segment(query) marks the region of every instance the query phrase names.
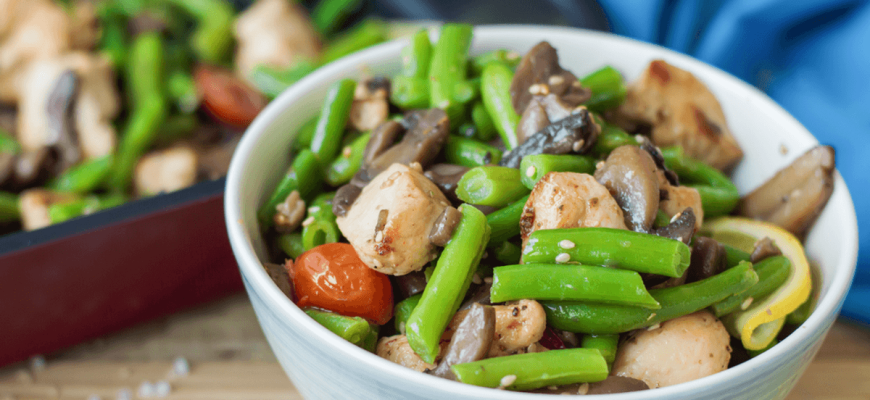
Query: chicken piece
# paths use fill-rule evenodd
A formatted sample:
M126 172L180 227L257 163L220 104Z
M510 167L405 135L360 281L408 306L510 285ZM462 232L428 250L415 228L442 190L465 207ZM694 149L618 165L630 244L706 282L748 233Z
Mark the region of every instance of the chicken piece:
M698 312L661 323L660 328L636 331L633 336L619 347L611 374L618 376L634 378L644 381L651 388L663 387L686 382L707 376L726 370L731 356L730 338L723 324L708 311L703 310Z
M723 110L715 97L706 86L689 72L673 66L662 60L656 60L651 62L640 78L629 87L624 104L617 109L615 120L630 130L631 121L651 126L651 138L654 144L661 147L678 145L682 147L688 156L702 161L720 170L730 169L742 158L743 152L728 128Z
M400 164L392 164L388 169L378 175L364 187L345 215L337 217L337 223L342 233L353 246L362 261L371 268L385 274L401 276L420 269L436 256L436 247L429 241L429 235L437 219L449 203L438 187L425 177L417 164L417 169Z
M698 232L703 224L704 215L700 195L696 189L685 186L673 186L669 184L661 187L667 194L663 196L659 204L659 209L672 218L687 208L691 207L695 217L695 232Z
M140 195L149 196L164 192L170 192L182 189L191 185L196 182L198 158L196 152L185 146L179 146L149 153L142 157L135 169L134 182L136 192Z
M13 69L34 59L49 58L57 56L70 49L70 18L61 6L52 0L0 0L0 75L4 75Z
M388 101L390 86L390 82L387 78L378 77L359 81L355 90L354 99L351 108L348 122L352 128L362 132L372 130L387 119L389 111L389 106Z
M595 180L591 175L571 172L551 172L546 175L535 185L524 208L520 222L521 233L524 243L532 232L539 229L548 229L586 227L604 227L620 229L627 229L622 210L606 188Z
M52 204L65 202L74 200L74 196L70 194L58 193L39 188L34 188L22 192L19 198L19 206L23 228L28 231L42 228L51 225L51 220L48 212L49 208Z
M97 17L96 2L88 0L79 0L74 3L74 7L70 16L70 26L69 31L70 39L70 47L73 49L86 50L92 50L100 38L100 22Z
M434 369L436 365L427 363L420 358L411 348L405 335L396 335L388 337L382 337L377 344L376 354L381 357L395 363L419 372L429 369Z
M321 47L319 38L303 8L299 5L285 0L259 0L237 18L234 31L238 44L235 60L237 69L242 77L247 78L256 66L263 65L279 68L287 68L300 59L316 60L319 56Z
M546 316L543 308L537 301L525 299L494 306L496 320L494 338L488 353L487 357L495 357L514 354L535 344L542 338L546 327ZM442 341L449 341L469 310L459 310L454 316L442 336ZM532 347L532 351L538 351L537 347Z

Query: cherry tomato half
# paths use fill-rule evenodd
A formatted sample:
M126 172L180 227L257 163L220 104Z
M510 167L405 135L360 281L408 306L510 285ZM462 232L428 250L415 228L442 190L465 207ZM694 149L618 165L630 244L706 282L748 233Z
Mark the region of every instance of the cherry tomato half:
M293 262L288 261L287 267L295 288L296 304L300 307L316 307L332 311L347 316L361 316L383 326L392 318L393 308L393 295L390 281L387 275L372 270L363 263L349 243L331 243L318 246L304 253Z
M237 128L246 128L266 105L267 101L262 95L226 69L214 66L198 65L195 71L194 76L197 87L202 96L202 104L209 113L222 122Z

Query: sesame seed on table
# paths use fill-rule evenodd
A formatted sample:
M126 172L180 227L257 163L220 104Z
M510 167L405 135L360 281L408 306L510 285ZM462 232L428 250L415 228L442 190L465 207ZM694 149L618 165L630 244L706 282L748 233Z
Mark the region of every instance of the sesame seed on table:
M193 399L234 400L293 400L302 399L275 359L261 331L247 297L240 293L220 301L179 313L90 341L56 353L0 368L0 400L47 399L91 400L139 399L142 389L154 394L146 398L178 400ZM870 399L870 329L838 321L829 333L816 357L787 399L796 400L828 398L845 399Z

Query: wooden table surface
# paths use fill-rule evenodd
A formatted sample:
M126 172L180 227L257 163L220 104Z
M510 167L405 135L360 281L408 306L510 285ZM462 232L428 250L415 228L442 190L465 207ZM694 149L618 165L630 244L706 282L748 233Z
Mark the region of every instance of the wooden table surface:
M154 383L162 380L170 383L172 390L166 399L183 400L246 400L301 399L270 351L248 300L242 294L83 344L48 357L44 366L24 363L0 369L0 400L49 399L117 399L120 391L128 390L136 400L137 391L144 380ZM870 330L838 321L831 331L815 359L790 395L789 400L816 399L870 399ZM176 357L185 357L190 366L190 373L185 376L176 376L172 371Z

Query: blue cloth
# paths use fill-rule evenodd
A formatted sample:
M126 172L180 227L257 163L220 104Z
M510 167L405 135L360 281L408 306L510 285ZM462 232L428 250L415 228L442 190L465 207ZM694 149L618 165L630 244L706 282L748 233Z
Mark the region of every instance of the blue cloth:
M870 184L865 174L870 172L870 1L828 0L634 0L599 0L615 33L662 45L690 55L729 72L766 92L808 128L821 142L835 147L838 167L848 185L856 207L860 236L858 271L842 312L847 318L870 323L870 196Z

